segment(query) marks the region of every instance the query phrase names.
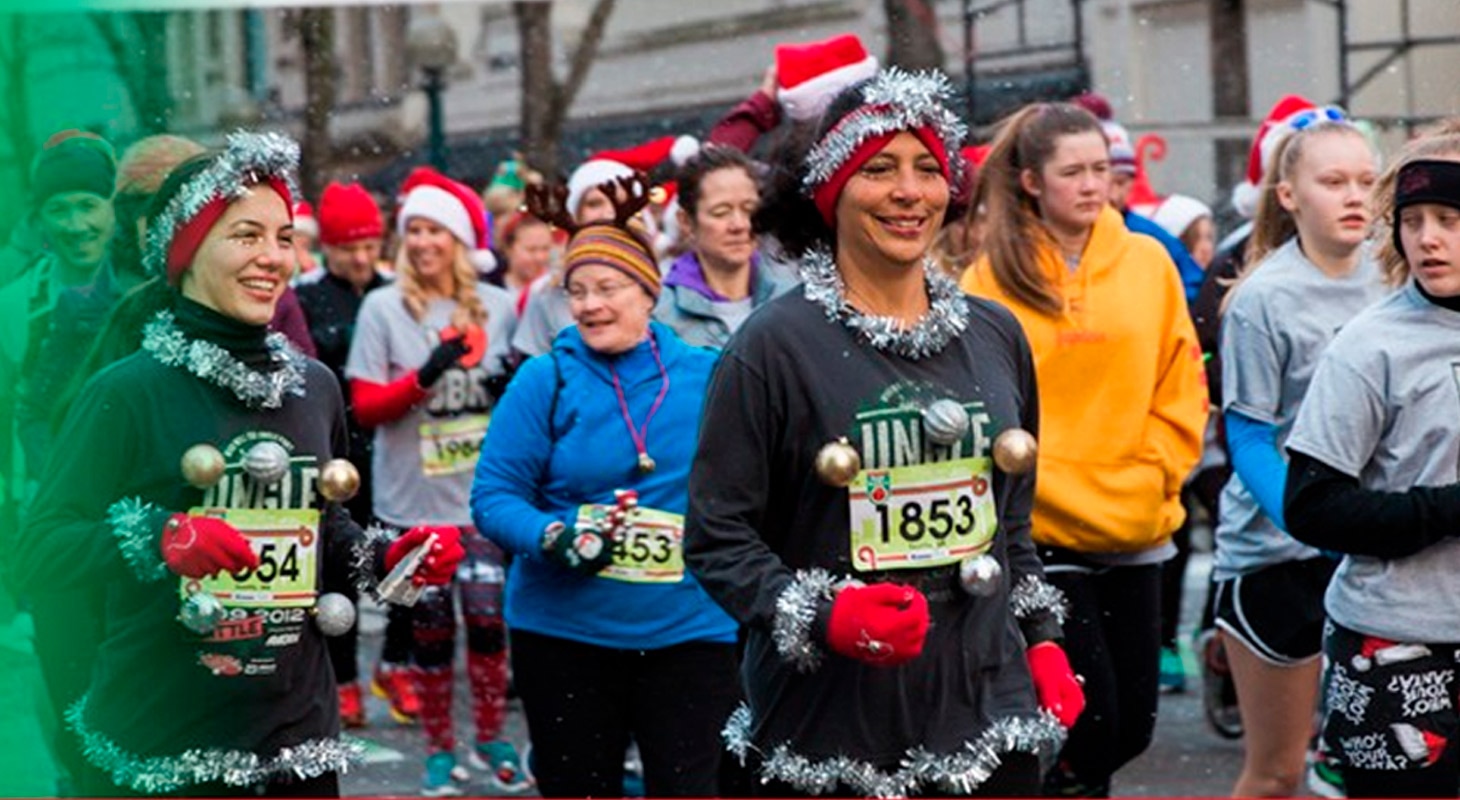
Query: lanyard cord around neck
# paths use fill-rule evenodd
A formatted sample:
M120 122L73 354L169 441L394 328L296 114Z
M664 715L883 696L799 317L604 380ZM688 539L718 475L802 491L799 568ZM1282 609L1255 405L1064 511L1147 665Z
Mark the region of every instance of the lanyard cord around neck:
M641 429L634 424L622 385L616 371L610 363L609 368L623 419L629 432L638 455L638 467L642 473L653 472L656 463L647 453L646 441L648 428L652 419L664 401L670 386L670 379L661 357L652 333L649 340L650 348L661 375L661 388L648 413Z

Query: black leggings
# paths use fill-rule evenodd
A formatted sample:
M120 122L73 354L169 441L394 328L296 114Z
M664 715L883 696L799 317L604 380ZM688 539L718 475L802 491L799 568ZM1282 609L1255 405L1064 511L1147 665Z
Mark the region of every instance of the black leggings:
M1086 708L1069 735L1061 754L1057 772L1065 774L1093 796L1107 794L1111 775L1146 750L1153 736L1158 702L1161 564L1111 567L1095 566L1068 550L1040 548L1050 582L1064 592L1071 610L1064 624L1064 645L1074 671L1085 679Z
M716 777L723 747L719 732L741 697L734 644L692 642L654 650L618 650L514 629L510 662L526 715L533 749L532 766L542 797L622 797L624 755L630 739L637 743L644 767L646 795L652 797L692 796L707 797L719 795Z

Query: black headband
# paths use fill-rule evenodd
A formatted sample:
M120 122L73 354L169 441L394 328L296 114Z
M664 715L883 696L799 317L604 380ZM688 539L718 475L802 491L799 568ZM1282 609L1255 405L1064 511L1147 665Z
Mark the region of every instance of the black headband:
M1400 254L1404 252L1400 236L1400 213L1404 208L1419 204L1432 203L1460 209L1460 162L1449 160L1426 159L1409 162L1400 168L1395 184L1394 216L1392 222L1393 245Z

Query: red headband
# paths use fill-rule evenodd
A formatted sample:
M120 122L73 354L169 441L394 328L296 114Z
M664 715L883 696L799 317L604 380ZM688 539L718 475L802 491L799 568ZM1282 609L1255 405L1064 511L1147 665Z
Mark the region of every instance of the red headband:
M847 182L865 162L885 148L901 131L893 131L873 136L863 141L824 183L817 187L813 194L813 201L827 225L834 228L836 203ZM949 168L948 155L943 141L931 126L920 126L906 131L914 134L937 160L945 180L949 180Z
M199 212L177 229L168 248L167 263L167 278L169 285L177 286L183 273L187 270L206 236L236 198L218 196L209 201ZM269 176L262 180L281 196L290 212L290 219L293 220L293 204L291 194L286 183L278 177Z

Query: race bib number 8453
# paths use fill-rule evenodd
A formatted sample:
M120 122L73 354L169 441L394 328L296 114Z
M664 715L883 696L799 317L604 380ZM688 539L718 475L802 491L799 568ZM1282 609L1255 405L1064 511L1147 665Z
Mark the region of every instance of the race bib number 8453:
M974 458L881 470L865 470L857 475L849 491L851 534L850 543L853 567L860 571L923 568L945 565L987 551L997 529L997 516L992 489L992 464L989 458Z

